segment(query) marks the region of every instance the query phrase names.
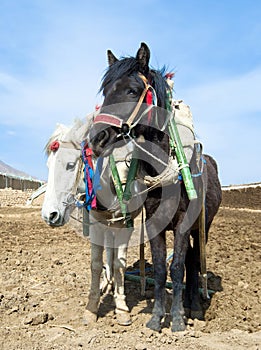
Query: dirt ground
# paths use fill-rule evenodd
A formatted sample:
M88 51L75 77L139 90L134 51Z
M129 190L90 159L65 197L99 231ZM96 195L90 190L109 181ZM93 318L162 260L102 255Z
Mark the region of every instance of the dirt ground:
M161 333L148 330L145 325L150 316L153 300L153 287L148 285L145 298L140 295L140 284L126 280L127 303L131 309L132 325L126 327L117 325L113 311L112 295L103 296L97 324L88 328L82 324L82 317L87 299L90 277L90 252L88 240L76 233L72 225L52 229L43 222L40 215L41 201L34 202L34 206L28 207L24 206L26 194L19 191L0 190L0 235L1 239L0 268L0 348L4 350L59 349L119 349L154 350L159 349L222 350L261 349L261 248L261 187L255 189L226 191L223 197L222 206L211 228L207 250L208 256L207 261L209 281L209 288L215 291L209 302L205 303L205 321L196 321L188 320L187 330L179 333L172 333L166 320ZM128 252L128 266L132 266L138 259L138 247L131 247ZM150 262L149 244L146 244L145 258ZM171 290L167 290L168 300L171 296Z

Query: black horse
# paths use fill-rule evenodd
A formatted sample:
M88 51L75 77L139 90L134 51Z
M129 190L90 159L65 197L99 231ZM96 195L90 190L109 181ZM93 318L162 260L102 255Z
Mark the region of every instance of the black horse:
M152 317L147 324L149 328L159 331L161 327L161 322L165 314L165 284L167 276L166 257L166 231L172 230L174 234L174 253L170 268L170 274L173 286L173 297L171 310L172 324L172 331L180 331L185 329L185 317L198 318L203 318L198 289L200 265L199 260L199 216L202 200L205 204L206 230L207 233L221 203L221 190L216 163L212 157L204 155L199 160L195 149L190 162L190 170L201 168L193 180L199 196L198 200L189 200L183 182L179 181L165 186L158 185L148 190L144 205L146 210L146 226L151 248L154 269L155 289L154 293L155 299ZM120 146L120 141L129 138L135 143L139 150L139 174L147 174L154 177L161 173L165 168L170 154L170 139L166 128L168 116L167 106L169 86L167 85L164 70L154 70L149 68L150 50L146 44L142 43L135 57L127 57L118 59L108 50L108 58L109 66L103 78L101 89L104 95L104 101L100 113L95 119L90 131L90 137L93 150L97 156L109 155L114 147ZM149 106L147 100L149 90L154 97L154 105L157 104L157 108ZM186 266L186 288L183 304L182 291ZM190 236L194 237L192 245Z

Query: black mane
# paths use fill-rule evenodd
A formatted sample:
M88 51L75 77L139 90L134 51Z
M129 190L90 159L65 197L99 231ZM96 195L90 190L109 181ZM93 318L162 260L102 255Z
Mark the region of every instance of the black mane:
M129 76L134 74L140 72L139 63L137 59L133 57L126 57L116 61L113 65L109 66L102 79L101 87L99 91L102 92L107 85L112 84L116 81L121 78L125 75ZM165 66L160 70L150 69L146 76L149 82L154 89L157 95L158 103L159 107L165 108L166 104L166 93L169 88L165 78L166 70Z

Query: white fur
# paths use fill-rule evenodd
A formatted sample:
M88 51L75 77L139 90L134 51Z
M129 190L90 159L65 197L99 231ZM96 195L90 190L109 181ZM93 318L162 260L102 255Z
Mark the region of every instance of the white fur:
M104 247L106 247L107 267L107 274L108 284L111 285L114 281L114 296L116 307L116 312L119 316L119 323L127 324L131 321L128 314L129 310L125 302L124 285L124 275L126 267L127 251L128 243L132 230L128 230L129 234L125 239L123 243L116 244L115 237L115 226L125 227L123 222L108 226L107 216L112 215L107 212L95 211L90 213L91 267L91 285L85 318L87 323L91 320L96 318L98 310L100 298L100 278L103 267L103 262L102 258ZM42 209L42 217L46 222L50 224L52 213L57 212L60 216L60 221L56 224L59 226L67 223L74 206L64 205L72 194L72 190L75 185L75 183L80 162L81 150L74 148L64 148L60 146L56 152L50 152L49 148L51 143L55 140L62 142L73 142L80 147L81 141L86 137L93 114L87 118L87 123L81 123L77 121L72 128L68 128L59 124L57 128L47 144L46 151L48 158L47 162L49 170L47 187L44 201ZM68 162L76 164L74 170L66 170Z

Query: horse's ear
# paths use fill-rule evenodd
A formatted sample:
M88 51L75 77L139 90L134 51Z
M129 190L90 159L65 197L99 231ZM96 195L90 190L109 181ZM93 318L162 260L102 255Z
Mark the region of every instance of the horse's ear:
M107 52L108 62L109 66L113 65L114 63L118 61L118 60L111 51L112 50L107 50Z
M139 62L141 72L144 73L148 72L149 68L150 52L149 48L146 44L142 42L140 47L137 53L136 58Z

